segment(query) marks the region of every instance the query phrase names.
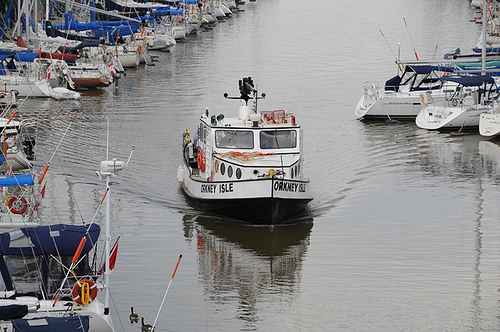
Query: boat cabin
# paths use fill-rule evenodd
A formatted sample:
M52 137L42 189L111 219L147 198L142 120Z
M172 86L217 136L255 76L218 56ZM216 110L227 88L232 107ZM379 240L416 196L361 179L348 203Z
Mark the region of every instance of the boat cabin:
M296 123L293 115L282 110L266 111L253 114L248 106L240 106L240 116L236 118L226 118L221 114L217 116L209 116L205 113L200 119L200 124L193 142L186 144L185 157L202 178L214 181L236 179L234 180L253 179L271 176L292 179L299 178L302 174L300 165L301 161L302 129Z

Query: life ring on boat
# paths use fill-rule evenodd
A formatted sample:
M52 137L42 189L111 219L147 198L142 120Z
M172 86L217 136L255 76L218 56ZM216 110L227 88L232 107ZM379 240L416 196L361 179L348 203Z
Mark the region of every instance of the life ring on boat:
M96 284L92 280L86 279L81 279L76 282L73 287L72 292L72 298L76 303L84 305L88 304L96 298L98 290Z
M198 149L197 157L197 161L198 167L201 172L205 172L206 166L206 159L202 150L203 149Z
M28 207L28 203L26 199L24 197L20 197L12 196L8 202L8 206L10 211L15 214L21 214L25 213Z

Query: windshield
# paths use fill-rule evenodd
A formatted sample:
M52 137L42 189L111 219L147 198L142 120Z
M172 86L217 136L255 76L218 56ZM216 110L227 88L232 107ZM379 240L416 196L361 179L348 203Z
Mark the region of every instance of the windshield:
M215 132L216 138L216 148L228 148L235 149L233 148L242 149L253 149L254 146L253 141L253 131L222 130L218 130Z
M260 131L260 149L272 149L291 148L295 148L297 144L296 131L294 130L281 130L279 131L276 130L272 131Z

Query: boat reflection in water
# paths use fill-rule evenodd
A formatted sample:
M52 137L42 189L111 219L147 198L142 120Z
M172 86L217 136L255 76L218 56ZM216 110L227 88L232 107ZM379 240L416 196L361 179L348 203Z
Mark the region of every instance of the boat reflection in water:
M279 306L296 296L298 291L303 258L307 250L312 223L312 219L294 225L267 227L260 227L234 224L234 221L223 223L224 219L205 216L192 216L186 215L183 220L186 240L196 240L200 280L205 290L206 297L218 308L224 306L220 311L237 310L231 314L236 316L247 324L258 321L258 303L264 302Z

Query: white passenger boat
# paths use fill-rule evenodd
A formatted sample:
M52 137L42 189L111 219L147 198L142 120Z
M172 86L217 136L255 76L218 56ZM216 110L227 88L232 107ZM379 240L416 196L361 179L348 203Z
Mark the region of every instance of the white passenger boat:
M456 92L448 96L444 102L433 102L428 100L428 95L424 94L422 96L424 106L415 119L416 125L421 128L431 130L469 130L473 129L478 130L480 115L491 110L495 106L498 93L494 79L490 76L464 76L460 77L443 77L442 80L446 80L458 83L459 87Z
M184 132L182 165L178 168L177 177L187 198L194 206L220 214L257 224L281 224L304 215L307 211L307 205L313 199L309 193L310 181L304 175L304 169L302 151L302 129L296 122L295 116L282 110L262 111L257 110L257 100L265 98L265 94L258 96L251 77L239 81L241 95L237 97L224 96L229 99L241 99L241 104L237 117L229 118L221 114L212 116L208 110L201 116L197 133L192 140L189 130Z

